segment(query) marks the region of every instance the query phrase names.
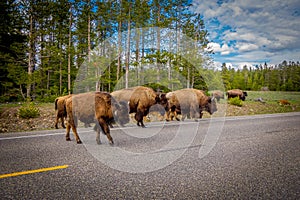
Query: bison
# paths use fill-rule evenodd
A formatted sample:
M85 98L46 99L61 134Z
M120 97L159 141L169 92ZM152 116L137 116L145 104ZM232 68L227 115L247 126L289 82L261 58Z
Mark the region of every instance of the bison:
M291 104L288 100L284 99L278 101L279 105L291 105Z
M64 120L67 116L66 110L65 109L65 105L66 99L70 98L73 95L67 95L65 96L57 97L55 100L56 119L55 124L55 128L58 129L58 122L60 118L61 120L61 124L63 128L66 128L64 124Z
M129 106L129 113L135 113L134 117L137 122L137 126L140 126L144 128L145 126L143 122L143 117L147 115L149 112L150 107L158 103L164 105L162 106L166 106L167 102L167 101L164 94L161 94L157 93L151 88L146 87L142 86L138 86L130 88L124 89L123 89L112 92L111 95L118 101L127 101Z
M55 107L56 113L55 128L58 129L58 122L60 118L61 120L61 124L63 128L66 128L64 124L64 121L67 117L67 115L65 103L68 98L72 97L72 94L69 95L58 97L55 99ZM91 122L85 122L84 125L86 128L89 127Z
M248 92L245 92L239 89L231 89L233 90L228 90L226 94L227 94L228 99L238 97L243 101L245 101L246 96L248 96L247 93Z
M214 90L216 91L212 91L211 95L217 100L218 103L220 100L220 99L224 99L224 93L223 92L219 90Z
M202 111L206 111L212 114L217 110L216 101L215 103L214 97L209 97L205 95L203 91L195 89L180 89L182 90L177 90L166 94L166 97L168 101L168 110L166 116L166 120L169 121L171 115L171 119L174 117L179 121L178 117L177 119L177 114L182 114L182 119L183 121L187 115L191 118L202 118L203 114Z
M66 107L68 123L67 122L66 136L66 140L69 141L70 139L70 129L72 128L73 133L78 144L82 143L78 135L76 128L79 120L86 123L96 122L94 129L97 133L96 137L96 141L99 145L101 143L100 138L100 129L106 135L111 145L114 143L112 138L110 134L110 130L109 125L114 120L121 124L128 123L129 121L128 110L127 105L119 104L109 93L103 92L92 92L88 93L84 93L75 95L73 97L66 100Z

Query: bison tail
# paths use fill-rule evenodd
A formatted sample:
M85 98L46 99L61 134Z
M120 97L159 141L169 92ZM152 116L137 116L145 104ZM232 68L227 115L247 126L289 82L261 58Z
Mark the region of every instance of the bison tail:
M57 110L57 103L58 99L59 98L55 99L55 110Z
M67 117L67 108L65 103L64 106L64 117Z

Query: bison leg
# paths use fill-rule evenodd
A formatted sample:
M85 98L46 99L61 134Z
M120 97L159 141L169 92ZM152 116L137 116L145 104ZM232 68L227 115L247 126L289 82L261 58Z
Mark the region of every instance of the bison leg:
M135 114L135 118L137 122L137 126L142 126L140 127L145 128L145 126L143 122L143 113L139 111Z
M61 124L63 128L66 128L64 124L64 117L62 115L61 120Z
M81 141L77 132L77 130L75 126L73 126L75 125L71 126L74 136L76 140L77 144L82 144L82 141Z
M171 111L170 110L165 113L165 117L166 121L170 121L170 113Z
M202 111L201 110L199 118L201 119L203 115Z
M100 127L98 123L96 123L95 127L94 125L94 129L96 132L96 141L99 146L101 144L100 135Z
M98 119L99 124L103 132L107 137L111 145L114 144L113 139L110 134L110 130L109 126L104 119ZM100 140L100 133L99 135L99 142ZM97 138L96 139L97 141Z
M55 124L55 128L58 129L58 118L56 118Z
M71 141L70 136L70 129L71 127L69 123L67 125L66 132L66 136L65 134L66 140L67 141Z
M69 121L67 125L66 134L66 140L68 141L72 140L70 138L70 128L72 128L72 131L76 140L77 144L81 144L82 143L78 135L77 130L75 124L71 121Z
M59 129L58 126L59 118L61 118L59 114L57 114L55 122L55 128L58 129Z
M178 112L175 110L173 113L172 119L173 121L174 116L176 120L179 121L181 120L178 118Z

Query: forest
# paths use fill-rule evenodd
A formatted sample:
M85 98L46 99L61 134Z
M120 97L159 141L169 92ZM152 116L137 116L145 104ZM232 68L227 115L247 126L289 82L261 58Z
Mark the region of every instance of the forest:
M207 48L209 34L205 27L201 13L195 13L190 9L192 0L153 0L149 1L137 0L87 0L83 1L75 0L5 0L0 2L1 9L0 44L0 102L5 102L33 100L43 102L52 102L58 96L73 93L98 90L110 92L117 89L140 85L145 85L165 91L191 87L204 90L212 90L219 89L223 91L234 88L246 90L300 91L300 61L283 61L274 66L266 63L250 68L246 66L242 69L227 68L224 62L222 69L218 69L211 65L213 51Z

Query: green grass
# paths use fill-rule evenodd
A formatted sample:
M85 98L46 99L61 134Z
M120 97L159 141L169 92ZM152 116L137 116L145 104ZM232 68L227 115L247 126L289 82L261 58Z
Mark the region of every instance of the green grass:
M290 92L272 91L247 91L248 95L246 98L247 101L252 101L256 99L261 97L264 101L269 102L277 102L282 99L285 99L292 103L300 103L300 92Z

